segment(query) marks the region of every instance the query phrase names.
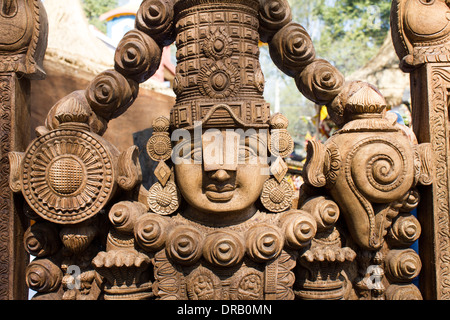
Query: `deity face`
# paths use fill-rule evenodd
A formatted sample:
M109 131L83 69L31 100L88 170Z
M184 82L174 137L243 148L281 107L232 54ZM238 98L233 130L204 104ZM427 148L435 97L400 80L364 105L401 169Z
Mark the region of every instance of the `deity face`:
M256 211L255 204L262 191L263 184L268 179L267 146L267 137L265 133L257 132L243 134L228 130L208 130L203 132L201 142L192 140L182 142L189 148L175 148L185 161L176 161L181 163L175 164L175 173L177 184L184 198L189 205L187 212L193 219L210 224L216 224L243 221L252 216Z

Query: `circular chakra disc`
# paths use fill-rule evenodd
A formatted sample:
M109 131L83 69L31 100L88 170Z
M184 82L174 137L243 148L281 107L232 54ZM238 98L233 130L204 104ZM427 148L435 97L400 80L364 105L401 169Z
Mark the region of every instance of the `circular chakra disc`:
M261 194L260 199L262 203L266 209L272 212L280 212L289 209L292 203L293 194L294 192L291 185L284 178L279 184L275 179L271 178L264 183L263 190Z
M75 224L94 216L107 202L113 194L114 182L114 173L110 153L95 136L84 131L73 129L60 129L51 132L37 139L31 144L26 152L22 177L23 193L26 200L32 209L45 220L60 224Z
M171 145L171 141L169 135L161 134L156 133L150 137L147 143L147 152L151 159L155 161L165 161L170 159L172 150Z
M172 181L168 181L164 187L159 183L155 183L149 190L147 199L149 207L152 211L161 215L170 215L178 209L181 200L179 192L176 186Z

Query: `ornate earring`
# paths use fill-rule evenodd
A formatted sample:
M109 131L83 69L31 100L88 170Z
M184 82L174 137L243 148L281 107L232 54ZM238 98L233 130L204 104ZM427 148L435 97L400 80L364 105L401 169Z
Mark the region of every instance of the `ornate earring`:
M151 159L159 162L154 172L158 181L149 189L147 201L150 209L155 213L162 215L168 215L176 211L179 207L181 198L177 187L174 181L173 170L164 162L170 159L172 151L171 142L168 131L170 122L166 117L159 117L153 121L153 133L147 144L147 152Z
M288 168L283 158L292 153L294 145L292 138L287 131L288 121L286 117L279 113L272 115L270 121L271 129L268 143L269 151L272 155L277 157L275 161L270 167L270 171L274 178L270 178L264 183L262 192L260 198L263 205L268 211L275 212L283 212L291 207L294 194L293 188L285 178Z
M270 178L264 183L262 192L260 198L261 202L266 209L271 212L281 212L286 210L291 207L294 193L293 189L289 182L283 177L280 181L275 178Z

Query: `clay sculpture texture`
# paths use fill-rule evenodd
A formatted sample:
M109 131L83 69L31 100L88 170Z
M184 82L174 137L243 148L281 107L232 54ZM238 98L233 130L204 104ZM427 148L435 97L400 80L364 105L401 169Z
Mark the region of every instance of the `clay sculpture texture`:
M38 292L33 299L92 300L139 299L238 299L253 300L278 299L422 299L422 294L412 281L421 271L422 263L419 255L409 247L421 235L421 225L411 211L418 206L420 196L417 186L429 186L434 182L433 150L431 142L418 143L411 133L386 116L387 103L376 87L362 81L348 81L331 63L316 57L313 44L306 30L293 20L287 0L143 0L138 12L135 27L124 36L115 54L115 67L96 76L87 88L71 93L52 107L43 126L36 128L38 135L23 152L9 152L11 190L23 200L26 216L34 222L23 235L23 244L28 253L37 257L27 266L25 277L28 287ZM293 150L293 141L287 130L289 120L280 113L272 114L263 96L265 80L259 62L259 41L268 43L273 62L283 72L293 78L300 92L315 103L325 105L339 129L327 142L309 141L303 175L305 182L300 191L298 204L293 206L294 191L286 179L287 166L284 160ZM176 101L169 118L159 117L152 123L153 133L145 151L158 164L154 173L158 181L147 190L140 184L142 176L136 145L122 152L102 137L110 120L126 112L138 95L139 84L153 75L158 68L163 47L174 42L177 48L177 63L174 87ZM415 38L405 31L398 51L405 53L405 64L411 65L426 47L415 48ZM419 0L397 0L393 4L406 5ZM401 22L404 16L392 14Z

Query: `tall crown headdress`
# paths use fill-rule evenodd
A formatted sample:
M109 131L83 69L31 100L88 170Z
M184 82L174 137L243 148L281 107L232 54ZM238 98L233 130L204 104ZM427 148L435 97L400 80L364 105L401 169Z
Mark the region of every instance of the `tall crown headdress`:
M176 103L171 112L171 117L170 121L173 128L191 128L196 121L202 121L202 127L268 127L268 122L270 115L270 108L262 96L264 88L264 77L260 67L259 59L259 35L258 31L259 23L258 19L259 1L255 0L245 1L241 0L219 1L215 0L201 1L188 0L175 2L175 22L177 53L177 63L174 90L177 96Z

